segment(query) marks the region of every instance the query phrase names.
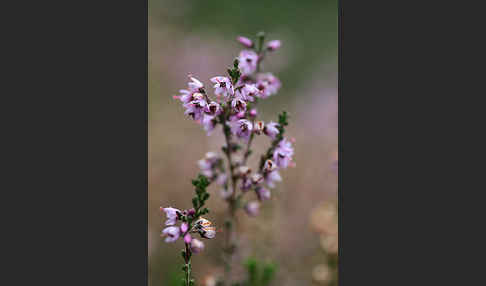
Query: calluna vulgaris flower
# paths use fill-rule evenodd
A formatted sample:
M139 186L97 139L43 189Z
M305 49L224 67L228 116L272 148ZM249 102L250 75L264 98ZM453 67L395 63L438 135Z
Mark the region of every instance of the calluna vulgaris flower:
M245 205L245 210L249 216L257 216L259 212L260 204L258 201L251 201Z
M165 228L162 232L162 234L166 236L165 242L174 242L178 239L180 235L180 231L179 227L173 226L172 226Z
M245 37L241 36L240 35L237 39L240 43L248 48L252 48L253 46L253 42L249 39Z
M247 75L251 74L256 71L258 59L258 56L254 51L250 50L244 50L240 52L239 59L239 67L243 75Z
M211 82L215 83L214 87L215 89L214 93L217 95L222 95L225 97L229 96L234 94L233 86L229 78L221 76L217 76L212 78L211 77Z
M289 163L292 159L292 156L294 151L292 147L292 145L285 137L278 145L274 152L273 158L278 167L283 168L287 168L289 164Z
M273 139L275 139L276 136L279 132L278 127L277 129L278 124L274 122L270 121L270 123L266 124L264 128L264 133Z
M268 50L273 51L274 51L280 48L281 44L280 40L274 40L269 42L268 41L267 48Z
M166 213L167 219L167 220L165 223L165 225L170 226L175 225L178 218L178 213L180 213L180 210L170 207L166 208L160 208Z
M209 78L214 89L212 93L206 90L203 82L190 74L186 89L181 89L175 98L181 101L186 116L200 124L209 136L219 129L223 133L225 140L222 150L228 162L224 162L222 156L214 152L208 152L204 158L198 161L201 176L209 183L215 183L221 186L220 196L232 207L241 208L250 216L258 215L261 203L271 198L270 188L274 188L282 179L279 172L293 164L294 149L290 141L283 137L287 120L286 113L279 115L278 122L265 122L258 119L257 105L260 101L278 93L282 85L280 81L274 74L267 72L260 72L265 54L279 49L282 43L277 39L265 44L264 34L259 33L257 42L242 36L236 40L245 47L228 70L228 76L216 76ZM181 237L186 245L186 251L198 253L204 249L204 242L191 236L199 233L200 238L209 239L216 237L216 229L211 222L200 216L208 212L202 212L198 200L209 197L208 193L202 194L198 186L199 181L193 182L196 187L197 195L192 201L194 208L182 211L174 208L160 208L167 214L166 227L161 234L167 242L175 242ZM247 165L247 159L253 152L251 144L257 136L270 139L269 149L260 155L260 165L253 169ZM182 254L186 263L185 272L189 275L190 256ZM245 200L250 190L254 191L258 200ZM225 225L226 231L231 232L235 230ZM176 226L177 221L181 221L181 226Z

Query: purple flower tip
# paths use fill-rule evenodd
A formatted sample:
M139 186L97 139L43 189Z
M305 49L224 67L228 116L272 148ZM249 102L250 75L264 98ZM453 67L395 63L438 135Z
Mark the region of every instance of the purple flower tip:
M274 51L280 48L281 44L280 40L274 40L269 42L268 42L267 46L268 50L273 51Z
M188 244L190 244L192 240L192 238L190 234L188 232L184 237L184 242Z
M249 39L245 37L241 36L240 36L238 37L237 38L238 42L245 46L245 47L252 48L253 46L253 42Z
M188 224L186 223L182 223L180 227L180 229L182 233L186 233L188 229Z

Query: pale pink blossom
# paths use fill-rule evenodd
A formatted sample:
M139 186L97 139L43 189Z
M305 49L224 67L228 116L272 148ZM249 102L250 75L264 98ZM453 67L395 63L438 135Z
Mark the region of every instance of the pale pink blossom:
M178 218L178 213L179 215L181 211L177 209L170 207L166 208L161 208L166 214L167 219L165 223L165 225L170 226L175 225Z
M241 71L243 75L248 75L253 73L256 71L258 60L258 56L254 51L248 50L245 50L241 51L238 58L239 60L239 68Z
M215 83L214 87L215 89L214 93L217 95L222 95L225 97L235 94L234 93L233 85L228 77L219 76L215 76L217 77L210 78L211 82Z
M178 239L180 235L180 231L179 227L173 226L169 226L171 227L167 227L162 231L162 235L160 236L166 236L165 242L170 243L170 242L174 242Z

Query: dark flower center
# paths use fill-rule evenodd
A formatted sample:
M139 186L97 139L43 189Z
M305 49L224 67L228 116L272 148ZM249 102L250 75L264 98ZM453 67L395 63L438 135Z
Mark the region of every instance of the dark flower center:
M224 88L225 86L226 88L226 82L220 82L220 87Z
M246 124L242 124L241 126L241 130L244 132L248 130L248 128Z

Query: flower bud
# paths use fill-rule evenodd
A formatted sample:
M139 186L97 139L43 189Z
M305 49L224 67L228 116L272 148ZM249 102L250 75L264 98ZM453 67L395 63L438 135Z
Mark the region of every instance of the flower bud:
M280 48L281 44L280 40L273 40L269 42L268 41L267 48L270 51L274 51Z
M191 235L188 233L184 236L184 242L188 244L190 244L192 239Z
M250 216L257 216L259 212L260 203L257 201L251 201L246 204L244 210L245 208L246 213Z
M264 171L266 172L270 172L275 170L277 166L275 164L272 160L268 159L268 161L267 159L264 165Z
M193 216L195 214L195 210L196 209L192 208L188 210L188 215Z
M251 109L249 114L250 114L251 117L255 118L258 114L257 109Z
M238 42L246 47L251 48L253 47L253 42L249 39L245 37L241 36L237 37Z
M264 128L264 122L262 121L257 121L256 123L255 121L254 128L254 132L259 135L263 132Z
M240 166L238 169L237 174L240 176L244 177L250 174L251 173L251 169L247 166Z
M188 224L186 223L182 223L180 227L180 229L182 233L186 233L188 229Z
M203 242L197 239L192 239L191 244L191 251L195 253L198 253L204 250L204 246L205 247Z
M251 176L251 180L253 184L257 185L263 182L264 178L261 174L257 173L256 173Z

